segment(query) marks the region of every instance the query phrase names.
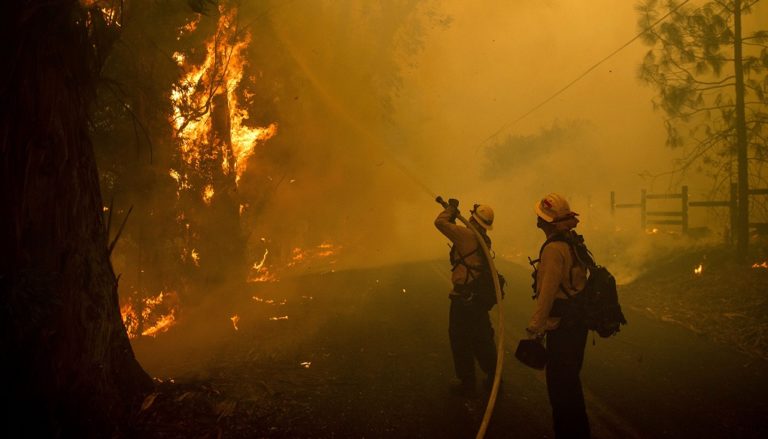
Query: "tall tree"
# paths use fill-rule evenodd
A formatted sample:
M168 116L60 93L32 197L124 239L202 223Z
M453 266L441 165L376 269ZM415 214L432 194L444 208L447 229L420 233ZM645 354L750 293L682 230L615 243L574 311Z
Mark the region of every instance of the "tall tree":
M0 330L7 384L4 394L7 417L2 428L12 436L47 437L107 437L125 420L129 410L153 384L136 361L119 314L116 280L110 264L107 226L102 213L103 208L95 159L88 128L88 107L94 96L97 75L114 35L97 6L85 8L78 0L29 0L5 4L2 16L3 58L11 63L2 70L0 136L0 249Z
M750 184L763 183L760 171L765 161L768 114L768 30L754 30L746 37L742 21L751 13L755 0L715 0L694 8L677 1L644 0L637 8L640 14L639 25L645 31L643 40L652 47L645 56L640 71L640 78L658 89L659 95L653 104L665 112L669 147L687 147L682 164L683 171L696 163L700 165L719 182L731 181L735 170L738 187L738 219L735 229L738 253L743 257L748 250L750 212L748 192ZM662 14L669 14L669 18L657 27L652 27Z

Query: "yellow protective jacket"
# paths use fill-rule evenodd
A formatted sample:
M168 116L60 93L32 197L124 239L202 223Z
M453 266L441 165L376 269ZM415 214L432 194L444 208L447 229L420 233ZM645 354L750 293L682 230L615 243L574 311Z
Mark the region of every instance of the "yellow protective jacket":
M571 247L567 242L559 241L554 241L547 244L541 252L536 278L537 296L534 313L528 324L528 332L542 337L547 331L557 329L561 318L549 316L556 299L568 299L566 292L571 295L577 294L585 288L587 277L587 268L577 260Z

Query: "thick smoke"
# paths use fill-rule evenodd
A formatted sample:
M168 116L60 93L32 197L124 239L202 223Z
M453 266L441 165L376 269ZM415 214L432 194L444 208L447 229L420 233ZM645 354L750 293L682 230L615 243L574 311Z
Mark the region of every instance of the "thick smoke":
M178 249L197 232L193 226L179 236L179 216L172 206L177 185L167 174L179 149L171 135L169 93L179 71L170 56L180 49L173 33L195 15L188 10L165 13L168 5L131 11L147 28L124 27L124 60L143 53L130 80L145 78L151 83L129 107L142 124L141 130L126 116L122 130L96 139L96 144L118 143L134 168L101 167L107 200L114 194L121 205L135 204L134 214L115 253L116 272L125 274L120 293L153 274L160 279L152 288L181 279L183 289L208 288L224 313L249 295L221 287L245 282L237 264L251 266L261 261L283 276L446 257L445 241L432 225L440 207L433 201L436 195L459 198L465 215L474 202L492 205L497 219L492 235L497 256L520 264L536 254L543 237L536 228L532 205L548 192L562 192L581 215L583 232L603 261L613 261L621 281L636 277L652 250L640 228L637 211L610 212L610 191L615 191L619 202L638 202L641 188L653 192L676 192L686 182L696 200L707 197L711 182L694 174L683 177L669 173L683 152L666 148L663 115L652 110L654 91L638 82L637 69L647 48L636 41L542 106L543 101L638 33L633 2L598 1L491 2L408 0L392 2L302 0L293 2L219 2L226 7L239 7L238 30L250 33L244 76L250 84L238 92L248 107L250 127L277 125L277 135L258 145L236 189L237 200L243 205L239 231L217 226L216 217L206 220L216 233L206 239L228 239L245 243L245 261L232 261L233 269L216 282L197 273L187 259L180 277ZM114 139L132 138L134 130L153 141L151 165L144 145L137 154ZM690 222L722 232L724 217L700 212ZM216 27L217 14L202 15L195 39L202 43ZM150 183L110 177L121 174L151 175ZM306 252L310 261L293 264L298 250ZM663 246L691 244L668 236ZM201 265L216 256L200 253ZM316 256L331 247L333 256ZM187 52L200 58L203 50ZM115 72L128 71L118 63Z

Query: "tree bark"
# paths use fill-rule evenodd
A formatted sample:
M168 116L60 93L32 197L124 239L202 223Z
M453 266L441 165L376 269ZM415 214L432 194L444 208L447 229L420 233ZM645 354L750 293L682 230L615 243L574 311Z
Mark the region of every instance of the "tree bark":
M0 329L8 389L3 392L8 419L3 428L11 437L108 437L125 422L130 410L152 386L152 381L136 361L118 310L117 282L110 263L96 163L88 131L88 106L93 96L98 62L84 12L77 0L31 0L4 5L2 17L3 59L12 62L1 71L2 115L0 122L0 248Z
M735 74L736 116L737 157L738 199L737 228L736 232L737 244L737 253L740 259L746 259L749 243L749 204L748 157L746 134L744 91L744 75L743 70L742 47L741 0L734 0L734 70Z

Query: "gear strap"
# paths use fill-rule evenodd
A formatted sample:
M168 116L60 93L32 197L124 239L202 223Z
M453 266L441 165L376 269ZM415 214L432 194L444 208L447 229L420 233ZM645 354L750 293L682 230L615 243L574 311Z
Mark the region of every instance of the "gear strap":
M572 285L572 269L575 264L579 263L589 269L595 267L595 263L591 252L584 247L587 253L585 262L574 247L579 244L573 242L574 237L566 235L562 233L555 233L546 239L540 248L539 255L539 259L531 260L529 256L529 263L534 269L533 277L534 281L533 285L534 289L532 298L535 300L538 296L538 291L536 291L536 278L538 270L538 264L541 260L541 255L545 247L549 244L553 242L559 241L567 243L573 260L573 265L569 268L568 272L570 279ZM576 295L567 291L561 283L558 288L570 299ZM580 242L583 244L583 237Z
M487 268L487 263L477 265L469 264L466 260L466 258L479 252L481 248L479 244L476 248L463 256L453 245L451 249L450 257L452 266L451 271L453 272L459 265L463 265L467 270L467 275L464 281L465 285L478 278ZM484 240L490 249L490 239L487 235L483 235Z

